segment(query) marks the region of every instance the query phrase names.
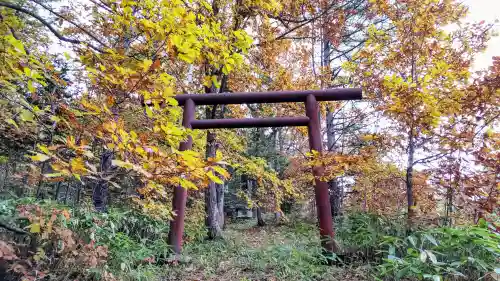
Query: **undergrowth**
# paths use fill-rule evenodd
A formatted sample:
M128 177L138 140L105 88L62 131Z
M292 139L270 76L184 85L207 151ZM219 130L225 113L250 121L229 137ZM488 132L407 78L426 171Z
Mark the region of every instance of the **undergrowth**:
M224 239L212 241L203 239L205 233L202 219L192 214L190 228L186 229L183 253L180 259L173 259L167 241L169 226L167 221L157 220L130 209L110 208L107 213L96 213L85 207L71 209L66 206L49 201L38 201L28 198L17 200L6 200L0 203L0 218L2 222L16 228L30 230L31 239L18 239L1 232L2 239L11 244L1 244L2 256L8 254L17 258L10 261L12 265L22 264L23 260L30 260L33 266L17 273L29 276L34 272L47 272L64 275L53 280L106 280L138 280L142 281L171 280L377 280L492 280L500 270L498 266L500 257L500 237L483 221L478 226L434 227L420 227L408 236L402 222L404 218L388 218L362 213L352 213L336 223L337 241L341 249L335 260L335 266L329 265L320 245L316 225L295 220L286 224L257 227L254 220L241 221L228 225ZM38 243L34 252L21 251L23 243L31 247L33 242ZM30 218L21 216L20 211L37 213ZM64 243L68 243L75 249L65 253Z

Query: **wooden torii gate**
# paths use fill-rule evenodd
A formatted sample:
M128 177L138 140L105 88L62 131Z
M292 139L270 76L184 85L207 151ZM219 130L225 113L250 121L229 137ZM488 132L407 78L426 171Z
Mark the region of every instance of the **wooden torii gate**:
M183 119L182 123L184 127L194 129L233 128L268 127L307 126L308 130L310 150L322 152L322 142L318 102L323 101L356 100L362 99L362 89L350 88L333 89L297 91L287 91L244 93L210 94L186 94L174 96L180 106L184 106ZM305 102L306 116L292 117L221 119L195 120L195 105L213 105L267 103L289 103L292 102ZM328 252L334 252L333 240L334 236L328 186L327 182L320 179L324 172L324 166L315 166L312 171L315 178L315 196L320 236L324 249ZM176 254L180 254L182 247L182 240L184 229L184 221L187 196L187 189L177 185L174 190L173 201L173 209L176 215L170 224L169 243ZM192 146L192 140L190 136L188 139L180 144L180 151L189 150Z

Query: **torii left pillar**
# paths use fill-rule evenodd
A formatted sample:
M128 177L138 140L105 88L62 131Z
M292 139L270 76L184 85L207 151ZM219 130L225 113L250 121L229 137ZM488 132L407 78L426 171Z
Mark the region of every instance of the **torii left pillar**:
M184 230L184 225L185 209L187 197L187 190L180 185L179 185L174 188L173 203L173 209L176 214L176 218L172 220L170 224L169 241L170 244L174 253L179 254L181 251L183 234ZM187 99L184 106L183 117L183 121L182 123L185 128L191 128L191 121L194 120L195 112L195 105L192 99ZM192 148L192 137L188 136L187 141L181 142L179 150L182 151L188 150Z

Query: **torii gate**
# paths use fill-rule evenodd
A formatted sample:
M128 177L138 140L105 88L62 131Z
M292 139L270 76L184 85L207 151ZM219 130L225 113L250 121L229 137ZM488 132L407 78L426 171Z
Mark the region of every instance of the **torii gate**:
M335 89L296 91L286 91L243 93L203 94L186 94L174 96L180 106L184 106L183 119L182 123L184 127L194 129L232 128L267 127L307 126L308 130L310 150L322 152L322 143L318 102L323 101L356 100L362 99L362 90L355 88L339 88ZM288 103L290 102L305 102L306 116L294 117L222 119L195 120L195 105L212 105L266 103ZM320 236L324 249L328 252L334 252L333 240L334 236L330 202L328 184L320 179L324 172L324 166L315 166L312 171L315 178L315 196ZM182 240L184 229L184 221L187 196L187 190L179 185L174 188L173 206L176 216L170 223L169 243L176 254L180 254L182 246ZM188 139L180 144L180 151L192 149L192 140L189 136Z

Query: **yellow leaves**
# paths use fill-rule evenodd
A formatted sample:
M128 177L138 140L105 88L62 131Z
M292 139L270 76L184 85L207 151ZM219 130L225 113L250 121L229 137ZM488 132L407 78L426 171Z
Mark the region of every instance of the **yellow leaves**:
M30 156L33 161L39 162L43 162L49 159L50 159L50 157L44 154L38 153L36 155Z
M208 178L212 181L218 184L223 184L224 182L218 177L214 175L212 171L208 171L207 174Z
M153 118L154 115L150 107L149 106L145 106L145 110L147 115L149 118Z
M485 133L485 136L488 138L492 138L490 137L494 136L495 132L492 128L493 127L488 127L488 128Z
M36 89L33 85L33 81L31 80L29 80L27 84L28 89L31 93L35 93L36 91Z
M150 178L153 175L138 165L136 165L127 161L117 160L112 160L112 164L113 166L117 166L122 168L130 170L135 170L133 171L137 172L146 178Z
M145 19L140 19L140 21L139 21L142 26L146 29L152 29L156 28L156 26L152 21Z
M143 72L147 72L153 63L153 61L149 59L144 59L142 62L142 66L141 64L142 70Z
M70 164L71 171L75 174L82 174L87 172L87 171L85 167L84 160L80 157L75 158L71 159Z
M153 182L165 191L172 183L176 175L185 175L180 184L190 189L208 179L220 182L229 176L228 172L216 164L225 164L218 155L213 162L205 161L203 155L193 151L179 152L175 150L181 141L186 139L188 133L195 135L199 133L184 130L178 123L182 110L172 95L185 85L178 85L193 63L206 65L229 73L244 61L242 54L252 45L252 39L245 30L229 31L225 23L211 14L212 7L210 1L202 0L193 2L173 1L136 1L124 0L115 5L116 13L101 13L93 24L96 37L112 37L118 40L111 48L107 48L105 53L94 52L83 44L77 58L61 52L60 56L67 60L76 59L81 63L81 75L76 74L90 91L82 97L57 101L57 116L40 106L43 111L34 112L32 106L21 112L21 106L3 121L17 128L24 127L15 122L28 121L56 129L58 137L52 140L61 146L53 150L50 146L38 146L38 153L31 156L33 161L41 162L50 160L55 172L44 175L45 180L53 180L63 177L99 177L98 161L91 151L101 152L105 147L116 153L112 164L123 169L134 170L144 182ZM50 66L38 67L25 57L19 59L19 53L25 53L23 44L10 35L6 35L7 45L16 55L11 63L14 69L4 72L21 77L12 81L24 87L23 94L28 91L41 94L40 104L45 104L49 96L42 96L47 90L40 81L44 76L55 81L63 79L58 67ZM257 9L278 10L279 1L258 1ZM154 103L149 107L140 107L138 100L146 92ZM212 86L220 87L220 77L210 76L205 80ZM140 39L127 46L128 34L131 30ZM148 199L162 201L171 194L167 193L163 195L156 194ZM82 144L83 140L92 141L92 148ZM165 207L149 202L151 209ZM163 65L168 66L168 71L161 70ZM199 79L195 72L192 79ZM38 53L34 45L33 54Z
M233 31L233 36L238 40L234 43L235 47L239 48L244 52L249 49L253 42L253 40L245 31L241 30L235 30L237 31Z
M135 166L131 163L119 160L112 160L112 165L115 166L116 166L127 169L131 169Z
M207 1L203 0L201 0L200 3L204 8L211 12L213 11L212 7Z
M200 55L201 43L191 34L185 34L182 36L178 34L173 34L170 38L172 45L176 47L177 53L178 58L188 63L193 63L196 58Z
M26 55L26 51L25 51L23 43L15 38L14 37L14 36L10 34L3 37L7 40L7 41L10 44L21 53L25 55Z
M362 138L363 141L371 141L373 140L375 136L373 135L363 135Z
M102 125L104 129L108 132L114 132L116 130L117 126L116 122L112 121L107 121L109 122L106 122Z
M40 150L46 154L50 154L50 153L49 149L45 146L40 144L37 144L37 146Z
M192 182L184 178L180 177L178 178L180 186L182 186L184 188L190 190L188 189L194 190L198 190L198 187Z
M41 232L41 228L40 223L33 223L29 226L30 230L30 233L39 233Z
M225 178L226 178L226 179L230 177L230 175L227 170L226 170L223 168L219 166L212 166L212 169L216 172L221 175Z
M218 89L219 89L221 85L217 78L218 77L214 75L210 77L212 84Z
M203 80L203 84L205 87L210 88L212 85L212 76L204 76Z
M102 112L100 107L87 101L87 99L83 98L80 102L83 107L88 110L91 111L92 114L100 114Z
M66 137L66 145L70 148L74 148L76 147L75 140L74 136L70 136L72 135Z

